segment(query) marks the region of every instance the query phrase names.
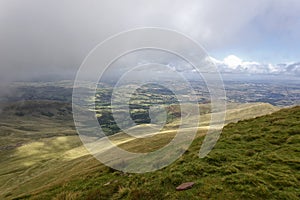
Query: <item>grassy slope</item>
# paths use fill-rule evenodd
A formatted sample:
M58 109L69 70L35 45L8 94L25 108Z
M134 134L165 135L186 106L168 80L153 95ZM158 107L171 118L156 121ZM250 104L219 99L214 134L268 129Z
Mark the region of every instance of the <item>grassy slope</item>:
M149 198L156 194L160 197L165 195L171 198L180 198L181 195L199 195L193 192L197 188L203 190L204 184L200 182L206 178L192 173L193 162L199 160L196 155L200 146L201 139L197 141L185 156L171 166L158 172L141 175L129 175L114 171L102 165L91 156L87 154L86 150L81 146L78 137L74 136L75 132L72 128L70 119L41 117L27 116L15 117L5 119L1 118L1 134L6 133L8 125L13 129L12 134L16 131L15 123L10 121L23 123L18 136L27 135L38 135L43 139L38 139L34 142L23 141L26 145L0 152L1 165L0 178L1 185L0 188L0 197L9 199L16 197L46 198L50 199L55 196L59 199L72 199L72 197L91 198L105 198L112 197L117 198L121 197L126 198L139 198L139 196L147 198L147 193ZM248 104L228 111L227 121L230 122L242 118L244 112L246 117L269 113L277 109L265 104ZM186 192L180 193L174 192L174 187L181 182L191 180L198 182L195 188ZM132 142L123 147L130 149L140 149L144 147ZM10 142L18 141L21 137L5 137L15 139ZM65 110L65 105L59 105L60 109ZM51 112L57 114L55 109L50 108ZM195 166L199 167L204 160ZM36 127L37 123L42 126ZM181 164L185 162L187 166ZM191 171L190 174L186 170Z
M33 198L49 198L54 196L58 199L70 199L74 198L97 199L177 199L300 199L300 126L299 122L300 116L300 106L295 108L282 110L271 115L265 116L230 124L224 128L221 138L212 152L205 159L200 159L196 156L203 138L200 137L196 139L187 153L170 166L156 172L143 174L125 174L111 170L101 165L97 166L93 173L88 173L78 179L68 182L60 187L53 188L43 191L37 192ZM190 190L179 192L175 192L175 187L179 184L186 181L195 181L196 185ZM96 166L93 160L89 160L90 164Z
M54 165L55 161L59 159L64 152L73 148L81 145L73 125L72 117L69 104L65 103L50 101L29 101L10 104L5 107L0 115L0 160L1 164L0 171L0 189L1 193L0 200L3 194L18 190L26 185L27 181L32 179L33 177L38 176L44 171L50 169ZM48 117L50 112L55 116ZM37 181L37 185L40 187L41 183Z

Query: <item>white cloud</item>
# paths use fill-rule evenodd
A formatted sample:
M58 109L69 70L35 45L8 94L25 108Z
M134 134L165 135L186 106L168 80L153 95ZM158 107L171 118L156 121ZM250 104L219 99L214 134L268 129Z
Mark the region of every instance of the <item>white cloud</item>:
M253 74L257 74L284 75L282 74L298 76L300 75L300 63L295 62L293 63L274 64L268 63L266 64L253 61L243 61L242 59L235 55L229 55L223 59L223 61L218 60L212 57L209 58L216 64L218 68L221 73L234 73Z
M242 60L236 56L234 55L230 55L224 59L224 64L225 64L230 68L235 69L242 64Z

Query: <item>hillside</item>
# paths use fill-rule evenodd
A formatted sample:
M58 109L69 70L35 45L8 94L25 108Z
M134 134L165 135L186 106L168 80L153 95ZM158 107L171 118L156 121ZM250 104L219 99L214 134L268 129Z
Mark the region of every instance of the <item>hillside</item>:
M193 195L197 196L201 193L200 197L209 198L206 191L206 181L210 180L220 182L220 187L224 188L220 194L225 195L228 189L222 181L224 177L235 174L230 172L229 175L224 176L220 169L229 170L246 173L240 165L241 160L229 159L234 163L228 163L224 165L213 157L217 161L211 161L211 156L218 152L225 152L221 159L222 161L229 156L230 151L239 153L235 147L224 150L224 144L227 148L231 142L236 141L231 145L238 145L242 139L231 139L239 136L236 132L249 131L247 127L241 131L237 128L241 123L228 125L224 130L221 139L215 149L208 158L200 159L196 156L200 147L204 129L199 129L199 137L185 155L172 165L160 171L141 175L125 174L113 170L102 165L90 155L81 145L68 114L57 117L58 110L68 110L66 104L60 103L55 103L56 106L46 106L41 102L26 102L23 106L10 105L1 115L1 134L7 133L10 129L12 134L2 137L2 142L8 141L15 142L22 135L28 135L28 137L21 137L24 141L15 146L0 150L1 168L0 173L1 191L1 198L10 199L17 197L35 199L51 199L55 197L62 199L86 198L95 199L120 198L137 199L141 196L149 199L154 194L162 195L168 198L179 198L183 195ZM227 112L227 123L243 119L273 112L278 109L267 104L245 104L243 105L229 105ZM185 181L196 181L196 185L192 190L179 193L174 190L175 185ZM282 113L287 113L283 116L279 119L285 120L286 116L295 121L293 129L300 130L294 118L299 118L298 108L291 111L287 110L274 115L278 117ZM26 108L36 104L41 108L35 110L41 112L50 111L56 115L52 116L35 117L35 113L26 113ZM123 148L135 151L141 150L146 147L135 140L121 144ZM173 134L159 134L157 140L166 142ZM287 144L297 150L297 134L289 140L296 141ZM116 142L125 139L117 135L110 138ZM23 116L16 115L15 109L27 114ZM256 132L245 132L245 136L253 134L258 135ZM250 120L248 126L253 126L253 130L259 126L254 126ZM295 165L299 164L299 158L295 157ZM233 188L237 196L242 195ZM155 143L154 148L160 145L162 143ZM245 142L245 151L249 144ZM262 127L269 127L261 122ZM218 151L220 144L223 149ZM37 122L44 125L37 126ZM268 147L257 145L261 148ZM15 125L21 123L21 127ZM242 154L239 159L243 158Z
M62 184L54 185L38 190L24 198L50 199L53 195L58 199L174 199L300 199L300 136L299 131L300 107L284 109L270 115L228 124L224 129L220 139L212 152L205 159L199 159L197 154L203 138L199 137L193 143L189 150L183 156L170 166L156 172L143 174L127 174L109 169L91 158L85 157L71 162L81 166L73 166L72 172L81 174L80 178L67 180ZM195 181L195 185L191 190L176 192L175 187L185 181ZM77 171L81 168L83 172Z

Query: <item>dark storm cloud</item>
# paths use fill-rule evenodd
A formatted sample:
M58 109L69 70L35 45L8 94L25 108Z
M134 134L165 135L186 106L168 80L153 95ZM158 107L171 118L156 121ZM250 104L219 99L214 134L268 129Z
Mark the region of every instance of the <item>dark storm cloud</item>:
M240 45L250 46L265 40L269 35L276 35L283 41L291 46L295 40L299 38L299 0L268 0L262 1L256 0L252 1L228 0L221 1L217 0L191 1L175 0L155 0L151 1L141 0L126 0L122 1L112 0L106 1L72 0L0 0L0 83L16 80L29 80L33 78L51 78L55 77L72 78L83 60L90 50L100 42L112 35L121 31L144 26L152 26L170 28L184 33L194 38L208 50L225 49L229 46Z

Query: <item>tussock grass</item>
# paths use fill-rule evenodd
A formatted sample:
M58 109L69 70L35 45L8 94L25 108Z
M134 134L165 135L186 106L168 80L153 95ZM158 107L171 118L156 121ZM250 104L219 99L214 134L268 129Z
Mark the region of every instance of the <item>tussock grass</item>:
M60 136L56 133L51 137L47 137L31 142L26 146L17 147L0 155L1 162L0 181L2 185L0 195L2 199L149 199L280 199L299 199L300 161L299 127L300 107L285 109L269 115L236 122L244 115L241 107L227 114L227 122L232 122L225 127L219 141L211 153L204 159L198 159L198 152L203 140L201 130L198 136L185 154L171 165L155 172L140 174L127 174L109 168L101 164L81 147L79 139L75 136ZM146 146L149 151L159 147L169 140L173 135L170 133L151 138L152 145ZM145 147L145 143L138 143L132 140L121 144L121 147L133 151L140 150ZM181 182L195 181L195 185L192 189L180 192L174 190ZM254 108L252 116L256 116L265 111L272 112L275 108L262 106ZM34 127L35 131L29 131L29 135L35 133L40 134L47 130ZM61 121L50 120L49 122L56 123L58 132L60 129ZM125 135L117 135L114 140L126 140ZM6 127L15 128L10 122L2 122ZM250 116L251 109L246 106L247 114L244 116ZM29 123L31 118L22 122ZM19 133L26 133L23 129ZM240 118L234 118L235 114ZM47 116L42 120L48 120ZM19 154L23 150L25 154Z
M298 141L290 142L298 135L295 130L300 131L300 126L298 122L300 114L300 107L297 107L289 109L285 109L270 115L248 120L241 121L237 123L232 123L226 126L219 141L212 152L205 159L199 159L197 154L203 138L199 137L195 140L190 148L183 156L170 166L155 172L143 174L125 174L121 172L110 170L104 167L96 173L88 175L79 179L71 181L62 188L58 188L53 190L48 190L35 194L41 197L52 196L64 192L73 192L79 193L78 199L299 199L300 197L300 171L300 157L299 153L300 149L300 145ZM179 184L186 181L194 181L196 184L192 189L180 192L175 192L175 187ZM284 130L282 127L283 123L285 126Z

